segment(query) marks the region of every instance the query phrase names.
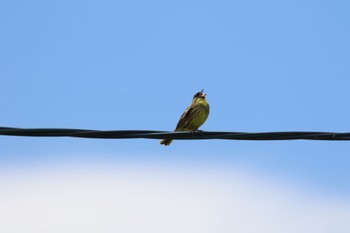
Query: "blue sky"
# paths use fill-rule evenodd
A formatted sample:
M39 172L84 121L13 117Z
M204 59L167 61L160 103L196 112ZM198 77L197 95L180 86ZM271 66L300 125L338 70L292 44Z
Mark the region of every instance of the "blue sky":
M348 107L350 78L350 28L349 3L344 1L134 1L12 1L0 4L0 77L2 88L0 95L0 125L8 127L28 127L79 128L109 130L132 129L172 130L194 94L204 88L211 107L210 117L201 129L211 131L232 131L255 132L280 131L319 131L350 132ZM350 214L350 163L348 142L307 141L290 141L268 142L207 140L199 141L176 141L169 147L163 147L155 140L96 140L65 138L38 138L0 137L0 183L5 187L0 202L24 204L16 207L22 213L34 214L38 219L26 220L26 227L34 232L49 231L54 227L66 231L65 224L60 225L56 218L72 225L75 232L97 227L88 221L99 207L97 203L105 198L106 213L94 218L109 227L104 232L129 229L133 221L143 222L142 228L154 232L164 232L169 225L176 226L173 232L192 232L200 226L208 232L241 232L254 222L258 228L270 232L280 232L284 225L295 231L321 232L325 229L349 232L350 225L340 221ZM113 202L122 204L129 214L120 229L110 221L105 222L109 215L120 214ZM27 219L25 214L17 218L15 214L6 216L8 221L0 225L0 229L20 229L10 223ZM165 225L160 225L153 219L141 220L154 207L153 216L161 216ZM59 213L44 226L39 224L39 219L59 209ZM105 192L117 193L119 184L126 191L117 198L103 196ZM79 221L71 223L66 214L73 210L80 216ZM86 195L79 206L73 204L77 196ZM31 206L31 199L43 208L42 213ZM233 224L230 215L240 219L237 224ZM291 210L280 216L279 208ZM87 203L96 203L86 209L80 207ZM182 225L173 220L182 215ZM258 222L264 215L268 224ZM275 224L275 218L280 218L282 224ZM149 201L162 197L160 203ZM55 187L63 196L54 193ZM63 203L61 209L54 202ZM133 228L128 232L139 232Z

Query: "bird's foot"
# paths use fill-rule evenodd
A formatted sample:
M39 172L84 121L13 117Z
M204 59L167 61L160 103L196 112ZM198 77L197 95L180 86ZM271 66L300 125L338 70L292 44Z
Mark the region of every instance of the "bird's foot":
M197 133L203 134L202 133L205 131L201 130L197 130L199 129L191 131L192 135L196 134Z

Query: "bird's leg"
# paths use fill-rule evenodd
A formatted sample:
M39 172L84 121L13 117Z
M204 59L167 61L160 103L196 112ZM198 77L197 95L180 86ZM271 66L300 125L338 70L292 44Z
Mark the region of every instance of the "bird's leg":
M197 133L200 133L201 136L204 131L203 130L199 130L197 129L192 131L191 130L192 136Z

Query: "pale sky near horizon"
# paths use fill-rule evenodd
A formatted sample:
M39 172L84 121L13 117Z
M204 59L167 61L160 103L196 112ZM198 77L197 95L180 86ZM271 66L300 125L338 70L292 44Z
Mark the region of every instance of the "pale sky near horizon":
M350 98L350 18L348 1L223 1L13 1L0 4L0 78L2 86L0 94L0 126L32 128L78 128L107 130L130 129L172 130L194 94L204 88L211 110L208 120L200 129L210 131L267 132L280 131L315 131L350 132L348 102ZM350 225L345 220L350 218L350 142L306 141L226 141L222 140L176 141L169 147L162 147L157 140L97 140L66 138L33 138L0 136L0 205L4 206L0 217L7 220L0 223L0 232L55 232L137 232L141 229L147 232L281 232L286 225L292 232L350 232Z

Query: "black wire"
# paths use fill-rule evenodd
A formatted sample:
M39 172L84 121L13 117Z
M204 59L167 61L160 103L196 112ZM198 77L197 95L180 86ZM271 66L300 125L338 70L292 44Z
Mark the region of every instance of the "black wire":
M350 133L319 132L265 132L257 133L235 132L219 132L207 131L185 132L175 132L151 130L110 130L106 131L98 130L74 129L54 128L22 128L0 127L0 135L5 136L17 136L40 137L74 137L83 138L106 139L130 139L134 138L155 139L165 139L188 140L216 139L235 140L312 140L350 140Z

